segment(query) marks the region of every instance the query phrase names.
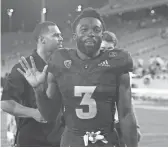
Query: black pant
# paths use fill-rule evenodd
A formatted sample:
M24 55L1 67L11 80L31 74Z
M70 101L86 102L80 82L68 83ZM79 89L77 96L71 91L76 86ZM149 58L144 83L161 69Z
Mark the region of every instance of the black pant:
M40 126L36 126L38 125L31 123L29 123L25 125L21 128L19 130L18 134L16 136L16 146L19 147L59 147L60 145L59 143L55 143L54 146L52 143L48 142L47 137L49 135L44 134L43 130Z

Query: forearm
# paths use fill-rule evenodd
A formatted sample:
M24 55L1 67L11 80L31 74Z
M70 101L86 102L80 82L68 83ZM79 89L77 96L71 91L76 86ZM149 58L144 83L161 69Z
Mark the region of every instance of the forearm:
M121 120L120 118L120 123L121 131L123 138L124 141L128 147L137 147L138 145L137 129L137 125L135 116L133 112L131 111L125 115L125 118L124 116Z
M35 88L34 88L36 99L36 103L39 110L44 119L48 121L52 121L56 120L58 112L59 112L60 108L60 103L58 98L58 100L56 99L49 98L46 93L46 90L44 89L44 85L40 85L39 87Z
M1 109L6 112L16 117L28 118L32 118L33 117L33 113L35 109L33 108L27 107L20 104L12 100L7 100L9 101L1 101Z
M135 110L133 103L132 105L133 113L136 121L137 127L137 129L140 129L140 126L138 122Z

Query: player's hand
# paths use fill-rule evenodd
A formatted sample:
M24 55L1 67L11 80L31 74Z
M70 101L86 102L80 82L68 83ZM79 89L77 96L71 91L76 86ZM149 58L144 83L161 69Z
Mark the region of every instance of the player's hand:
M20 68L16 69L23 75L30 85L34 88L38 87L40 84L44 84L45 82L47 69L48 65L45 66L42 72L39 72L36 67L34 60L32 56L30 56L30 59L32 67L30 67L30 66L26 59L24 58L26 57L21 57L21 60L19 60L20 63L25 72L23 72Z
M42 116L38 109L35 109L32 115L32 119L33 118L38 122L43 123L47 123L47 122Z

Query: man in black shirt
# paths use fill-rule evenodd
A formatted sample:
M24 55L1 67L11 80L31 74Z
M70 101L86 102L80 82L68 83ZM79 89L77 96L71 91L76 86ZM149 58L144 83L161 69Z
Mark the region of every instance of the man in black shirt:
M17 129L16 140L16 145L22 147L34 147L38 146L40 147L59 146L59 141L54 140L54 142L47 140L48 136L55 126L55 122L48 122L44 120L39 111L36 104L35 95L33 89L27 82L23 76L17 71L17 68L21 68L21 65L18 63L13 67L11 72L9 75L2 94L1 109L6 112L16 117ZM61 48L63 39L61 36L61 33L57 25L52 22L44 22L37 25L34 31L34 37L37 43L37 49L33 51L31 55L34 59L36 63L38 70L42 72L44 67L49 61L51 56L55 50ZM30 63L29 57L27 59ZM57 114L59 113L54 113Z

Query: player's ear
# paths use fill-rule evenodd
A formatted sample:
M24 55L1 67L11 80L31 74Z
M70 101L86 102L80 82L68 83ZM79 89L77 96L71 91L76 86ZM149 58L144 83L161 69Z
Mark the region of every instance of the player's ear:
M103 31L101 36L103 40L105 32L106 31Z
M76 40L77 36L76 33L73 33L73 40Z
M40 36L39 39L42 44L45 44L46 42L45 38L42 36Z

